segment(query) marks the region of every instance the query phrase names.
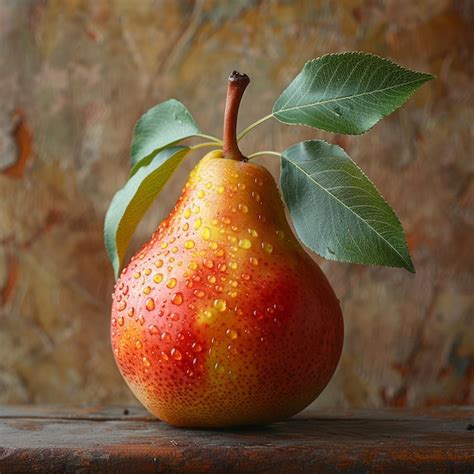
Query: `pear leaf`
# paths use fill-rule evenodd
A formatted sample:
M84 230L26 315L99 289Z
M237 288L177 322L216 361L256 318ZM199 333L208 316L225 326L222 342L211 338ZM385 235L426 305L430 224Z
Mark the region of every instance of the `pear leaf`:
M305 125L341 134L358 134L365 133L381 119L399 108L424 83L435 77L430 74L413 71L402 67L389 60L370 54L359 52L346 52L326 55L306 63L302 70L284 91L274 105L272 113L275 118L284 123Z
M406 244L402 227L395 213L360 169L339 146L330 144L321 140L310 140L293 145L282 153L280 185L298 236L306 246L327 259L354 263L400 267L415 272Z
M113 266L116 278L119 274L121 265L133 232L147 210L172 174L177 168L190 148L182 146L175 146L166 148L157 153L147 165L140 167L134 175L130 177L124 187L117 192L113 198L106 215L104 225L104 238L107 251Z
M147 165L156 154L163 148L186 138L199 134L200 130L190 113L182 103L174 99L170 99L153 107L146 112L137 122L134 129L131 147L131 160L132 170L131 175L136 173L140 166Z

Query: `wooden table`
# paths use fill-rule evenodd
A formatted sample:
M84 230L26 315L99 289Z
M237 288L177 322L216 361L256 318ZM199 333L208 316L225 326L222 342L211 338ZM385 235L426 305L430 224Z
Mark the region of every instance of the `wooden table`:
M474 473L474 411L472 407L456 407L419 410L371 410L333 410L305 411L293 419L262 428L225 430L176 429L150 416L141 408L106 408L0 407L0 473L33 472L86 472L95 471L111 473L158 472L172 473L177 472L197 473L210 472L268 473L337 472L363 473L368 472L400 473L409 472L447 472Z

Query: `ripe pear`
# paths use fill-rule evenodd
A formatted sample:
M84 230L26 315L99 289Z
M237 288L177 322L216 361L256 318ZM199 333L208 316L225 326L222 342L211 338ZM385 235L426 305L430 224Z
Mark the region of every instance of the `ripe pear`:
M187 427L218 427L265 424L291 416L310 404L328 383L338 363L343 343L343 319L337 298L322 271L302 247L288 225L283 204L275 181L267 169L257 164L228 158L225 151L219 150L207 154L192 171L181 195L170 215L161 223L148 243L135 255L118 280L113 298L111 339L117 365L131 390L150 412L170 424Z

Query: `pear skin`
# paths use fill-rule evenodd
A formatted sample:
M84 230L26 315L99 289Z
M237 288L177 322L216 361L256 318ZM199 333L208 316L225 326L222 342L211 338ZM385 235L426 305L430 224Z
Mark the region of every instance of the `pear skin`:
M174 209L123 271L115 287L112 309L111 339L116 362L129 387L150 412L170 424L187 427L220 427L265 424L286 418L300 411L313 401L326 386L337 366L343 343L343 320L338 300L322 271L304 250L288 225L283 204L276 183L268 170L256 164L224 158L220 150L206 155L193 170Z

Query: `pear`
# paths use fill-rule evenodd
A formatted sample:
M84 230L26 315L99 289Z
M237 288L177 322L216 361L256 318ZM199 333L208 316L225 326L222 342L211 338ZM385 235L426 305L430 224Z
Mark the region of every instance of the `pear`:
M117 283L112 306L112 344L116 361L121 373L135 395L151 413L172 425L190 427L220 427L265 424L291 416L310 404L326 386L337 366L343 343L343 320L338 301L328 281L318 266L302 247L288 225L283 204L275 181L267 168L243 160L235 140L236 113L231 110L234 120L227 119L224 135L224 150L211 151L194 168L175 207L125 269Z

